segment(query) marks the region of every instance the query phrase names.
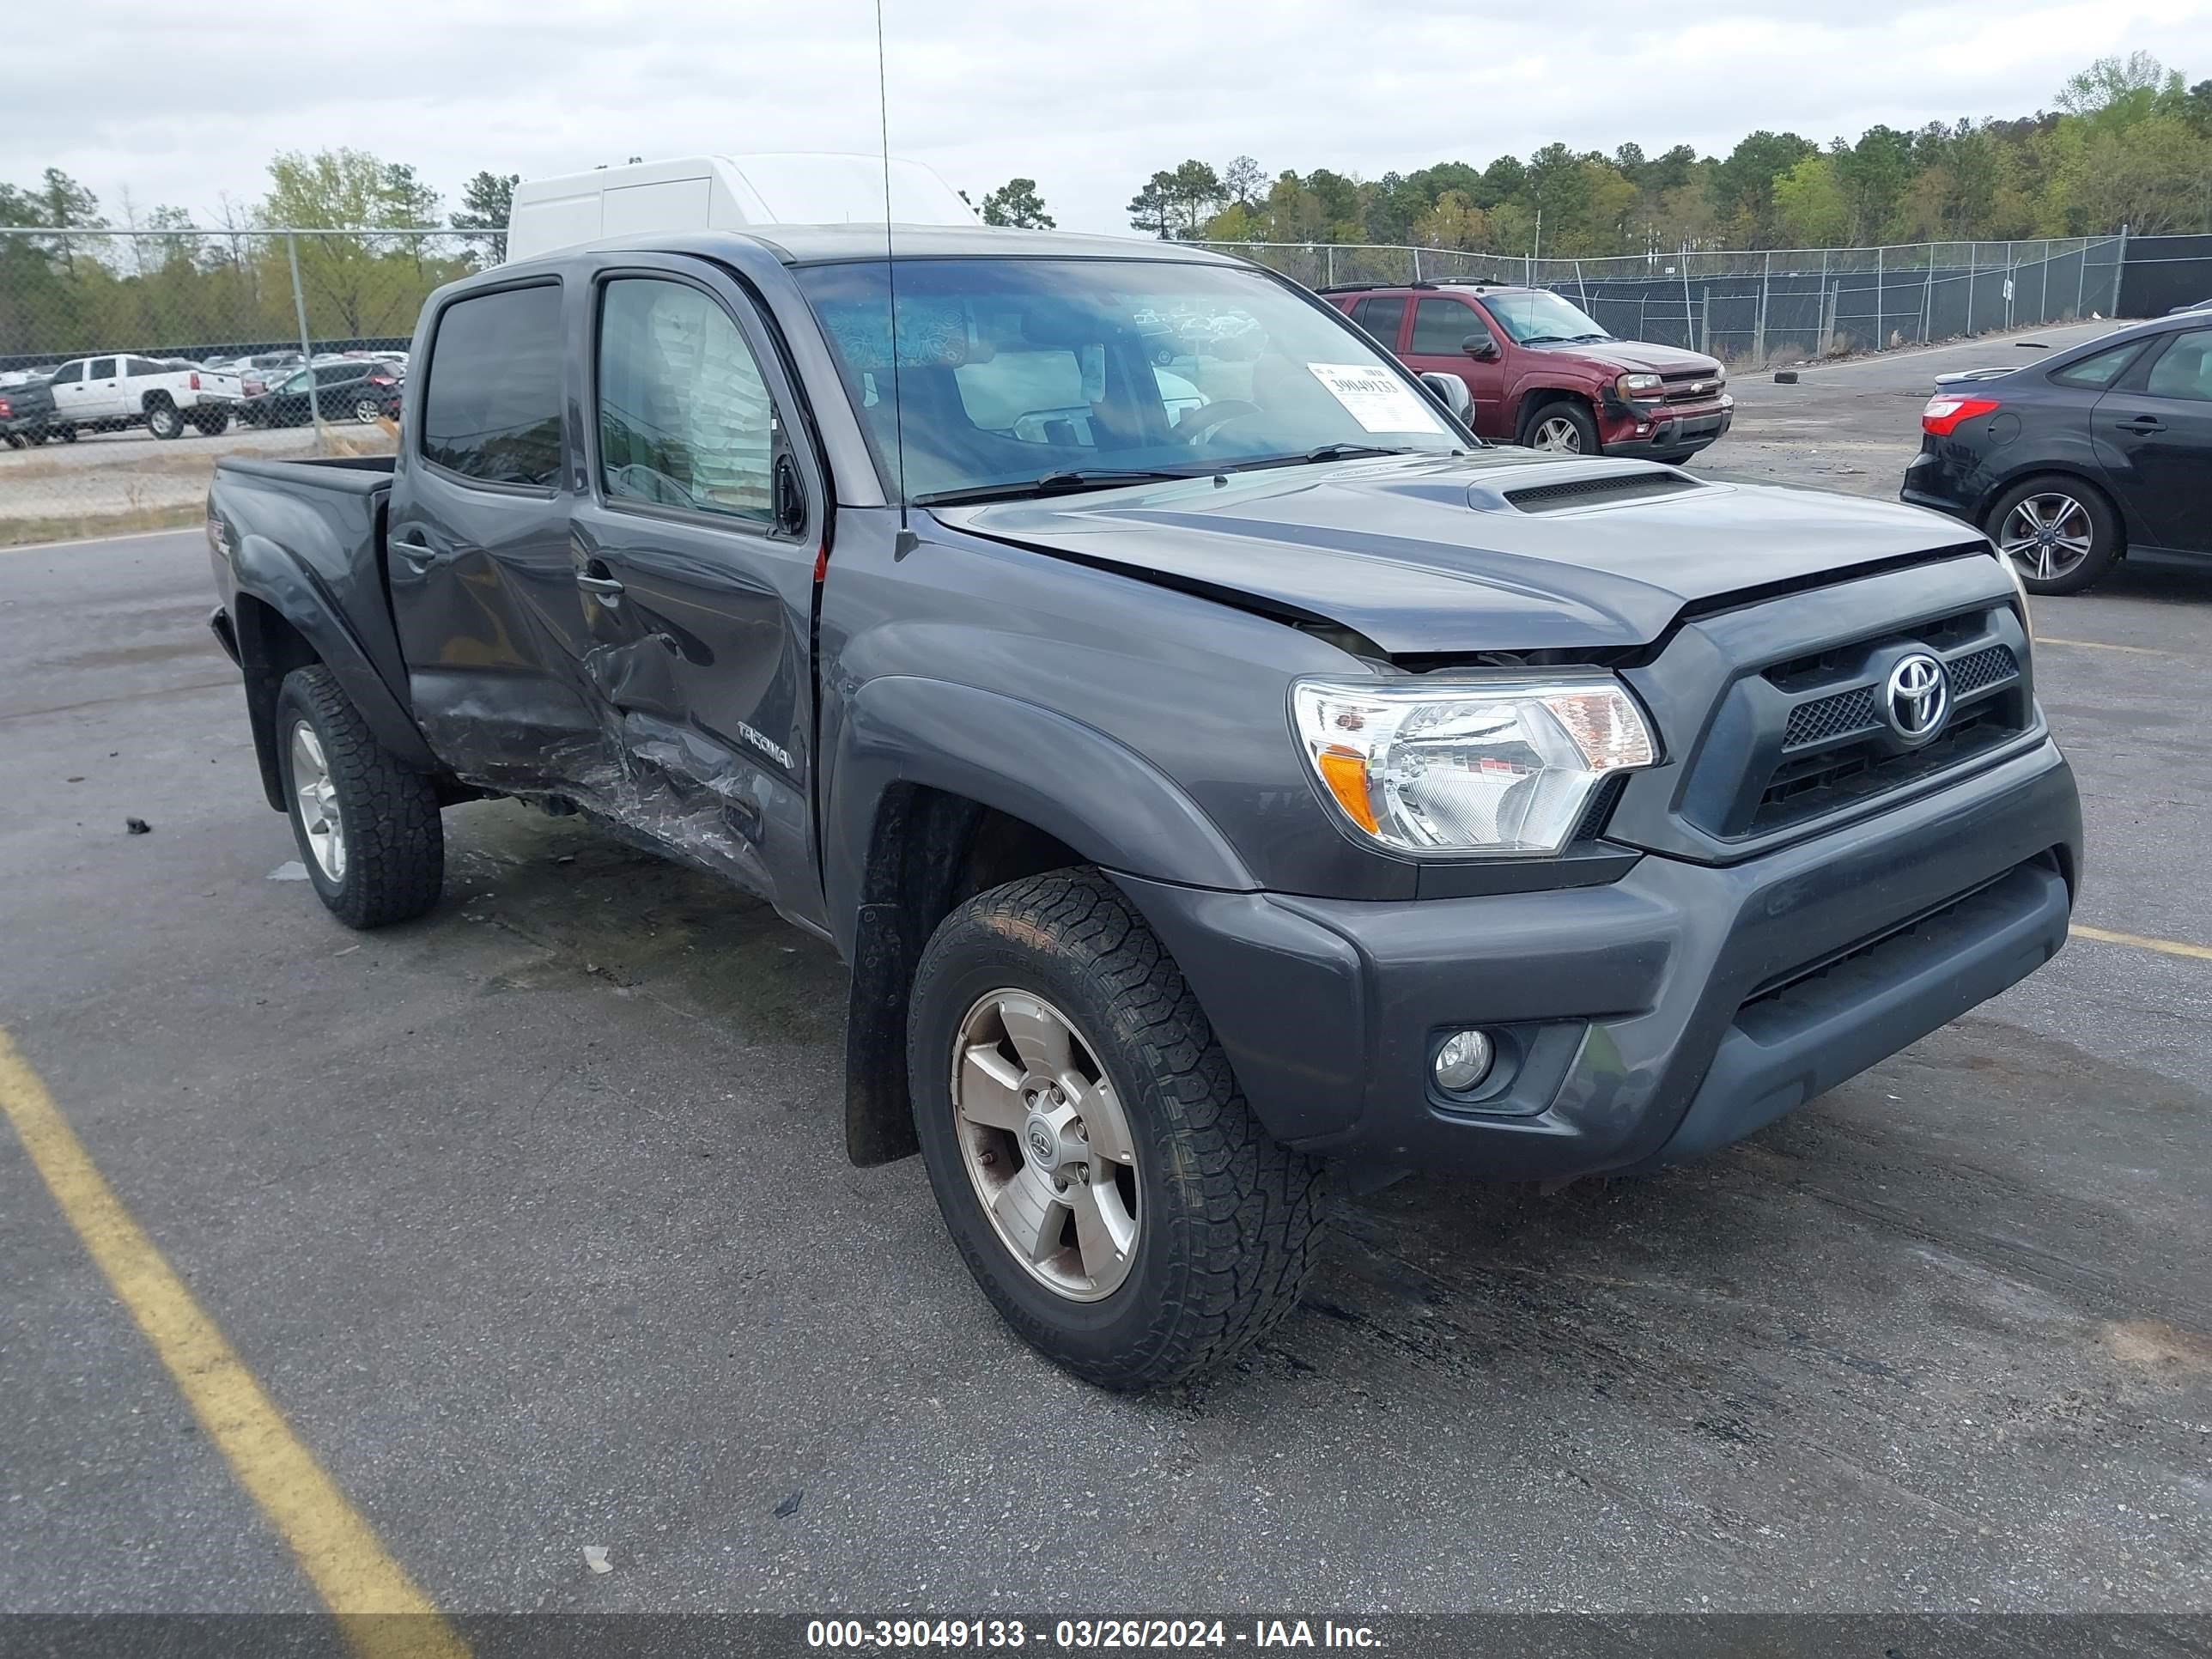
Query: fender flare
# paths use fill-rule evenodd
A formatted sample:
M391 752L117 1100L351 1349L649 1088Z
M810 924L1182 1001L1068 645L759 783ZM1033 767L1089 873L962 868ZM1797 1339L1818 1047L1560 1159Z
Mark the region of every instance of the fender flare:
M338 605L311 568L283 546L263 536L241 537L231 556L238 594L266 606L295 631L337 678L382 744L408 764L431 775L443 770L411 717L405 698L380 672ZM252 608L240 606L232 618L246 682L257 752L270 806L284 809L273 720L276 694L286 670L283 655L264 636L263 625Z
M1260 884L1218 827L1178 785L1145 757L1103 732L1040 704L969 685L917 677L888 676L866 683L847 705L825 789L824 889L834 930L849 958L878 816L886 791L898 782L937 788L1009 814L1042 830L1100 867L1180 884L1231 890L1255 890Z

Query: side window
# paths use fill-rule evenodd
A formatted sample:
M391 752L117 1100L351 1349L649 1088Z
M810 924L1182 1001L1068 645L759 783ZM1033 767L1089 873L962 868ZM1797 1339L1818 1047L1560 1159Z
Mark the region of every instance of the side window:
M74 362L59 365L51 377L51 385L73 385L81 382L83 378L84 364L81 362Z
M1479 316L1468 306L1453 299L1423 299L1417 304L1409 352L1415 355L1462 356L1463 342L1469 334L1482 332L1484 327Z
M2212 331L2193 331L2177 336L2151 368L2144 388L2153 397L2212 402Z
M314 374L318 385L328 385L340 383L359 378L367 372L365 365L349 362L317 366Z
M93 380L105 380L117 378L117 359L110 356L90 360L87 373L87 378Z
M562 385L561 289L555 285L539 285L467 297L447 307L439 319L431 352L422 419L421 453L426 459L470 479L488 483L548 487L557 485L560 475Z
M600 476L607 497L675 506L767 524L773 520L771 475L777 434L776 416L756 359L738 326L712 297L686 284L648 278L624 278L606 283L600 308L598 383Z
M2053 371L2048 377L2053 383L2081 388L2099 389L2114 383L2137 352L2140 343L2132 341L2087 357L2062 369Z
M1371 298L1362 302L1356 311L1356 320L1381 343L1386 349L1395 351L1400 325L1407 307L1407 301L1403 297Z

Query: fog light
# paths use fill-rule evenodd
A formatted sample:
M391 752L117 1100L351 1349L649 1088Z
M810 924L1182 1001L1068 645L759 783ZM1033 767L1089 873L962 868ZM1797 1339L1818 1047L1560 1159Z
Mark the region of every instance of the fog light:
M1433 1065L1433 1074L1439 1087L1448 1093L1462 1094L1478 1086L1491 1071L1495 1052L1492 1040L1480 1030L1466 1030L1453 1034L1439 1047Z

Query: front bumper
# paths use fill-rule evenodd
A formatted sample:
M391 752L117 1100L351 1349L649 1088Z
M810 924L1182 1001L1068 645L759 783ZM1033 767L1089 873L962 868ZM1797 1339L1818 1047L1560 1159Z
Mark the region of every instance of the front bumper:
M1442 1167L1508 1178L1555 1178L1650 1164L1700 1153L1747 1133L1930 1032L2033 972L2064 943L2080 857L2080 810L2071 769L2048 739L1885 814L1752 860L1721 867L1650 855L1605 887L1387 903L1209 891L1118 877L1182 966L1258 1115L1280 1140L1345 1162L1364 1182ZM1445 1034L1474 1024L1498 1032L1502 1058L1485 1096L1471 1107L1434 1089L1430 1061Z
M1681 409L1662 404L1612 405L1601 433L1602 448L1607 455L1648 458L1701 449L1717 441L1733 425L1733 400L1710 405ZM1638 433L1639 424L1649 428L1646 433Z

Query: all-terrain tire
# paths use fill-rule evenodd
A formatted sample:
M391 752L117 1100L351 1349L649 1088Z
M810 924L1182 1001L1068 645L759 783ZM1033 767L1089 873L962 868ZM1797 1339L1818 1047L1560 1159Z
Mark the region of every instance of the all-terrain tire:
M1531 408L1522 419L1517 440L1521 445L1558 453L1597 456L1603 450L1597 425L1589 406L1576 398L1556 398Z
M1276 1143L1254 1116L1194 994L1163 945L1109 878L1080 867L1028 878L982 893L952 911L924 948L913 990L908 1020L909 1083L921 1148L945 1224L974 1277L1012 1328L1041 1353L1074 1374L1108 1389L1135 1391L1172 1384L1220 1363L1276 1325L1296 1304L1325 1229L1331 1184L1326 1167ZM1074 1300L1050 1288L1021 1264L989 1217L971 1173L953 1086L964 1019L995 991L1032 994L1063 1012L1118 1095L1133 1148L1138 1233L1125 1279L1102 1300Z
M149 406L145 412L147 425L151 435L158 440L171 441L181 436L186 427L185 416L164 396Z
M284 680L277 700L276 735L289 814L308 878L328 909L348 927L367 930L419 917L434 906L441 894L443 870L442 823L434 781L399 760L383 746L330 671L319 665L295 670ZM333 872L313 842L302 801L297 730L303 723L311 729L337 811L337 837L343 842L341 868Z

